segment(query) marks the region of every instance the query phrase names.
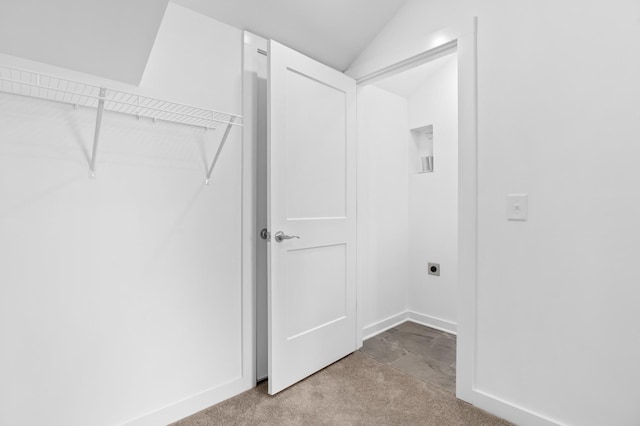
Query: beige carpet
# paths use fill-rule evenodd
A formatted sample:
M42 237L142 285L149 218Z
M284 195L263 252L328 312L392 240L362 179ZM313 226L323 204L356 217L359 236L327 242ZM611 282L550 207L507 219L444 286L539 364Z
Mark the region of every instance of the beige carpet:
M424 425L428 426L465 425L481 426L490 425L511 425L504 421L457 399L451 394L433 385L428 384L356 352L295 385L274 396L268 396L266 383L178 422L173 425L186 426L225 425Z

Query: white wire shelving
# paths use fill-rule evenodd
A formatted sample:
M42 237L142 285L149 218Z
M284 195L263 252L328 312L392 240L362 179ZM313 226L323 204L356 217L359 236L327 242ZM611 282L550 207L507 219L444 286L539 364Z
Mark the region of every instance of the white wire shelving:
M0 65L0 92L69 104L75 107L85 107L97 109L96 122L90 168L90 175L95 178L95 166L103 112L107 111L130 115L155 121L163 121L208 129L214 129L225 125L225 131L213 160L208 168L206 175L207 184L221 151L233 127L242 127L242 116L158 99L63 78L12 67Z

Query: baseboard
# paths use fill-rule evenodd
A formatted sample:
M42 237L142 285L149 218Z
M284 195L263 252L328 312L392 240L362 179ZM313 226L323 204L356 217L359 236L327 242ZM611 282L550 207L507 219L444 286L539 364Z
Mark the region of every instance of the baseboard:
M457 333L457 324L453 322L435 317L419 313L412 311L408 311L407 319L413 322L432 328L456 335Z
M184 418L241 393L254 387L256 385L245 378L237 378L233 380L179 401L153 412L141 416L121 424L121 426L151 426L166 425Z
M539 413L534 412L478 389L473 389L469 399L465 398L465 400L482 409L515 424L531 426L564 426L565 424L545 416Z
M514 423L529 426L563 426L563 423L504 400L489 393L476 388L458 397L484 410ZM363 331L364 339L370 338L387 330L408 321L412 322L453 334L457 334L457 324L443 319L411 311L405 311L389 317L365 327Z
M416 323L452 334L457 334L457 328L455 323L435 317L411 311L404 311L372 324L365 326L363 330L363 340L367 339L390 329L407 321L410 321Z
M405 322L408 318L408 311L404 311L372 324L368 325L363 328L363 340L367 339L381 333L394 327Z
M169 424L184 418L241 393L252 388L256 385L246 378L239 377L235 379L182 400L150 413L141 416L121 424L121 426L153 426ZM482 390L475 388L458 397L480 408L516 424L532 426L562 426L562 423L509 402ZM404 311L367 326L363 330L364 338L367 339L405 322L410 321L447 332L456 334L456 324L449 321L410 311Z

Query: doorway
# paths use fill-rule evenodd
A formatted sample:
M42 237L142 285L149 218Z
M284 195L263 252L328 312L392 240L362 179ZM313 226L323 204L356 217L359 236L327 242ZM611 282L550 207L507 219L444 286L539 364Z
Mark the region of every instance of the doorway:
M366 240L362 261L365 265L361 301L365 339L377 335L375 345L371 340L365 341L365 349L372 349L371 354L383 350L405 354L400 358L392 357L398 366L433 373L429 375L453 390L452 374L455 370L455 337L457 321L458 279L458 58L456 46L453 42L449 47L423 63L360 85L358 94L360 150L366 151L366 161L361 161L361 180L365 182L366 208L360 218ZM406 320L426 326L431 329L407 334L401 326L388 329Z
M457 377L456 396L471 403L476 393L473 387L473 376L475 333L475 313L476 237L477 194L476 187L477 143L476 57L475 36L477 23L472 26L464 26L452 33L460 34L458 38L398 63L359 78L358 83L372 83L410 68L418 63L426 63L425 57L433 59L446 49L457 48L459 63L458 79L459 99L459 141L458 212L459 221L458 264L457 330L458 334L457 349ZM254 283L261 274L256 267L255 257L262 244L257 236L260 230L257 226L259 222L255 216L257 185L261 180L255 173L257 162L254 142L250 142L257 132L257 119L251 119L248 112L256 103L256 92L247 87L245 82L245 145L243 149L245 174L244 187L247 194L244 198L249 208L244 209L247 220L243 231L248 254L244 263L245 279ZM262 350L257 339L260 327L266 325L256 314L260 300L259 289L253 288L253 308L244 312L248 329L247 338L254 337L247 344L247 354L253 357L246 365L256 365L254 379L260 377L259 358ZM363 337L367 337L365 318L367 306L362 299L365 289L363 282L366 278L366 266L360 257L363 250L358 252L358 325L356 329L358 346L362 345ZM367 188L359 186L363 180L359 173L358 180L358 215L367 210ZM368 231L358 216L358 247L367 247L366 235ZM419 315L405 310L398 315L419 322ZM381 322L388 328L398 324L393 317ZM408 169L410 144L408 144L404 163ZM435 146L434 170L438 170L437 145ZM365 164L366 160L358 150L358 164ZM437 129L434 125L434 143L437 143ZM245 72L249 60L245 54ZM408 297L406 293L403 298L405 304ZM403 174L408 177L408 170ZM394 295L393 289L388 293ZM406 142L406 132L403 138Z

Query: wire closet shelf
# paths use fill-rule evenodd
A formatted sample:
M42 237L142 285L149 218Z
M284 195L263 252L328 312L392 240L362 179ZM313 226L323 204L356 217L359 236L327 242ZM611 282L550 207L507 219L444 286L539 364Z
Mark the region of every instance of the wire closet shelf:
M91 108L98 108L100 101L104 100L104 110L127 114L135 116L206 128L214 128L221 125L227 124L242 126L242 116L163 100L139 95L123 91L101 87L81 82L6 66L0 65L0 90L4 92Z
M0 65L0 92L69 104L75 107L79 106L97 109L96 126L92 158L90 167L93 177L95 166L95 159L103 111L108 111L135 116L139 118L147 118L156 121L163 121L208 129L214 129L220 126L226 126L220 149L224 143L232 127L242 127L242 116L168 101L95 85L12 67ZM210 176L208 172L207 183Z

